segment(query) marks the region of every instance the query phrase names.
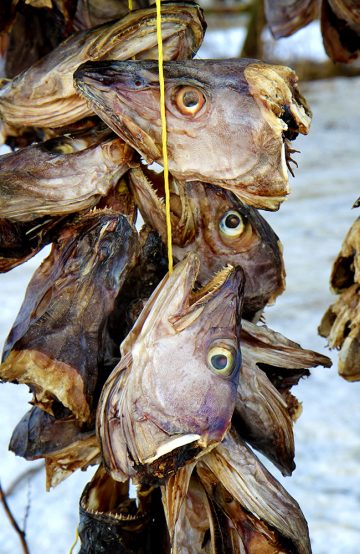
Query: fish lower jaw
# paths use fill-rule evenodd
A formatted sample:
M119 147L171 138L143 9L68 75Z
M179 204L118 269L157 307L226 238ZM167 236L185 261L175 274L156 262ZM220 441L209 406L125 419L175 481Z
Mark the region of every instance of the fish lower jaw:
M182 436L171 439L168 442L164 443L158 447L154 455L140 461L141 464L150 464L157 460L161 457L169 453L175 449L194 442L198 441L202 437L197 434L188 434Z

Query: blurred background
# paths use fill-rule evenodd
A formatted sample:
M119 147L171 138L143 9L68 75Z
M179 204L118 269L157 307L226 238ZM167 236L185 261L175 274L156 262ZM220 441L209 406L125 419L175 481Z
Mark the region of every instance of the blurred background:
M329 355L325 340L317 336L317 327L325 310L334 299L329 290L328 281L332 263L339 250L346 232L358 213L350 208L359 195L360 169L360 76L359 63L333 65L324 51L319 23L315 21L291 37L274 41L264 20L262 2L217 1L203 0L200 4L205 8L208 28L204 43L197 57L202 58L257 57L296 68L301 78L301 90L311 105L314 117L309 136L297 138L295 146L302 153L294 155L300 167L295 171L295 179L290 177L291 194L278 213L263 213L283 242L287 277L287 290L265 314L267 324L304 346ZM360 536L360 383L349 383L337 376L337 352L331 354L334 364L332 369L314 369L310 378L300 384L294 391L303 404L303 414L295 425L296 457L297 468L292 477L284 479L274 467L267 466L299 503L308 521L314 554L359 554ZM48 551L54 554L63 554L69 551L78 521L78 501L83 488L94 472L76 473L49 493L45 493L45 478L42 462L27 462L6 451L13 428L25 412L30 397L25 386L2 384L0 388L0 478L9 503L21 526L25 519L27 540L32 554ZM49 250L45 249L41 254L7 274L0 275L0 344L4 342L18 311L31 275ZM0 505L0 553L9 554L23 551ZM10 150L2 147L1 154Z

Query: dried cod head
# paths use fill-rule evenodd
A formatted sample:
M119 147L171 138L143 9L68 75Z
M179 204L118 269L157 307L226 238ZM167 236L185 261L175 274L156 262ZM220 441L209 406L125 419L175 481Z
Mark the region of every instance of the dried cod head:
M132 477L139 481L160 481L188 462L213 447L222 439L230 423L234 408L241 360L239 341L243 276L242 270L229 267L218 274L203 288L192 292L199 268L198 257L189 254L184 260L176 265L173 273L165 277L149 299L132 330L121 346L122 360L110 376L103 389L98 408L97 427L105 466L114 479L122 481Z
M327 338L330 347L340 349L338 367L339 374L348 381L360 381L360 250L360 217L353 224L345 238L340 251L334 263L330 279L331 288L338 296L337 301L332 304L325 313L319 327L319 334Z
M107 353L107 319L114 308L116 298L127 276L137 260L139 245L136 231L124 216L105 210L93 212L79 218L78 223L66 227L53 245L50 255L43 262L30 281L22 306L4 347L3 362L0 367L0 378L9 381L28 384L35 394L34 403L52 414L52 406L55 401L59 401L72 412L79 421L83 422L94 419L93 411L98 398L100 377Z
M265 219L254 209L245 205L232 192L200 182L183 182L171 177L170 201L173 254L177 260L182 260L188 252L196 252L200 259L200 269L197 280L201 284L209 280L213 274L220 270L228 263L234 266L241 265L245 275L244 303L242 317L248 319L257 318L267 303L271 304L285 290L285 271L282 254L282 247L279 239ZM163 185L162 177L150 172L144 173L144 168L140 167L129 171L127 177L135 200L145 221L158 231L163 241L167 243L167 235Z
M263 209L276 210L288 193L287 165L290 155L288 143L300 133L308 134L311 112L297 88L297 77L291 69L283 66L273 66L251 59L228 60L190 60L164 63L169 170L178 180L201 181L232 190L244 203ZM155 161L162 164L161 131L159 97L158 63L150 61L105 62L87 62L79 67L74 76L77 89L87 99L94 110L117 134L137 150L149 163Z

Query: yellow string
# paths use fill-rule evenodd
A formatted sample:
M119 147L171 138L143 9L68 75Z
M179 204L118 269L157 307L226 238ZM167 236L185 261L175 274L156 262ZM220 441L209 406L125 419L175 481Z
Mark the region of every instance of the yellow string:
M73 551L77 543L79 538L78 529L79 528L76 528L75 537L75 539L72 545L71 546L69 553L69 554L73 554Z
M169 172L168 169L167 134L166 118L165 103L165 85L163 67L163 49L161 29L161 0L156 0L157 16L157 31L158 53L159 82L160 88L160 109L162 133L162 146L164 175L165 199L166 222L167 228L167 241L168 263L169 274L171 274L173 270L172 236L171 229L170 204Z
M128 0L128 7L129 11L132 11L133 9L133 0Z

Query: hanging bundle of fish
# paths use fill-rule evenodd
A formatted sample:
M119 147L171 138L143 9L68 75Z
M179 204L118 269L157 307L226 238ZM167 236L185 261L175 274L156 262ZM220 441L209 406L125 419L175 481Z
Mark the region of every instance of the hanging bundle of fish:
M360 251L360 221L358 217L351 227L345 238L341 249L334 263L330 279L331 290L338 295L338 299L330 306L324 315L319 327L319 334L328 339L329 347L340 349L338 365L339 374L345 379L351 381L360 381ZM359 200L357 200L353 207L359 207Z
M353 0L265 0L265 14L271 32L276 39L290 36L316 19L320 17L321 31L324 47L328 55L334 62L349 63L360 57L360 7L358 2Z
M290 390L313 366L330 366L329 358L307 350L261 323L262 311L286 288L281 242L257 209L277 210L288 193L288 172L292 152L291 141L308 132L311 114L291 69L251 60L192 60L202 41L206 26L201 9L191 1L162 3L162 23L170 179L170 213L176 265L171 275L167 271L163 175L146 166L162 159L155 7L140 9L107 23L125 7L119 2L33 0L28 7L10 2L6 22L1 28L6 66L17 66L11 45L19 33L22 10L47 10L49 34L69 37L44 56L42 45L34 43L30 64L0 88L0 106L4 140L22 147L0 159L0 271L9 271L51 242L51 252L32 277L18 315L5 344L0 379L28 385L33 395L32 407L13 431L9 449L29 460L45 458L48 489L56 485L77 469L99 463L99 468L80 499L81 553L111 552L309 553L311 549L306 521L297 503L265 468L250 448L258 450L287 476L295 469L293 425L302 407ZM146 222L139 232L135 225L138 210Z

